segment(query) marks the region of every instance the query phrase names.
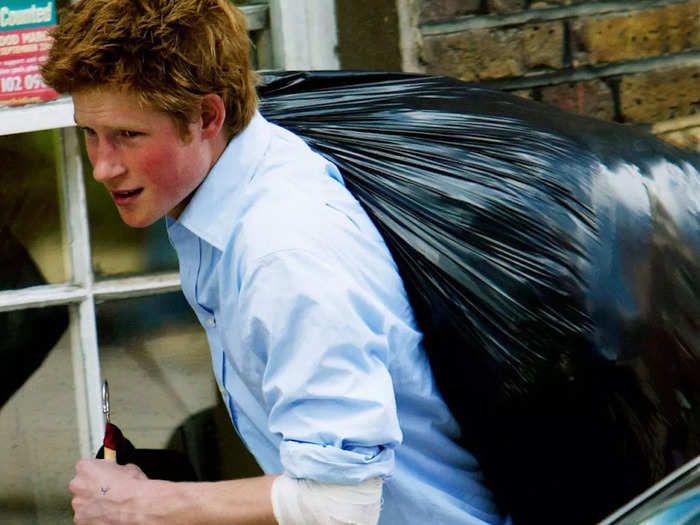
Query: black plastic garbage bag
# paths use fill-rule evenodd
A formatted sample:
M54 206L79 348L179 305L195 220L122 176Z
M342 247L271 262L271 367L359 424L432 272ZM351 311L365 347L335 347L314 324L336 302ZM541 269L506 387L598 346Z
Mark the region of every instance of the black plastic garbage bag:
M535 102L439 76L353 72L269 73L259 89L263 115L304 138L313 148L338 165L350 190L373 218L395 257L417 316L440 389L462 426L464 444L480 459L488 483L516 523L594 523L700 451L700 183L698 154L679 150L632 128L575 116Z

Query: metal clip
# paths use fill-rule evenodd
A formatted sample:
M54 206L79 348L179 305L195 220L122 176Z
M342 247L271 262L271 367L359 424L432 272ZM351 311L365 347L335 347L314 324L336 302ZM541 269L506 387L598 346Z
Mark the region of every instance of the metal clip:
M102 410L107 422L110 422L110 408L109 389L108 382L104 381L102 389Z

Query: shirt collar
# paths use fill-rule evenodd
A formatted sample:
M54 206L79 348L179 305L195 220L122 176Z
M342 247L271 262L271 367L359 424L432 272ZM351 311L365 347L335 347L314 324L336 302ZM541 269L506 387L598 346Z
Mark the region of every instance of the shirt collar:
M205 241L222 251L234 225L231 220L232 214L231 206L235 204L235 195L242 186L251 179L270 142L270 125L257 110L246 128L233 138L198 188L177 221L166 221L168 227L177 222Z

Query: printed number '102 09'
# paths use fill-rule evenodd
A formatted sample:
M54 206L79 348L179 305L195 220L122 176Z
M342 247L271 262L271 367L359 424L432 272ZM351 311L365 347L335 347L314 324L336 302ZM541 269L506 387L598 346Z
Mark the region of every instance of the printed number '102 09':
M11 76L0 78L0 92L6 93L7 92L15 92L17 91L38 89L46 87L39 73L34 74L25 75L24 80L19 76Z
M21 91L23 88L22 77L18 76L7 76L9 77L0 78L0 92L6 93L7 92Z

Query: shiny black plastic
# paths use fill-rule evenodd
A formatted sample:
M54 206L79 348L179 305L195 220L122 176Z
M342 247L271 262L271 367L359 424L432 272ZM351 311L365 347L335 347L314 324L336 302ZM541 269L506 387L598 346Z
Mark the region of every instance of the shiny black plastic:
M697 153L676 149L634 128L576 116L542 104L443 77L392 73L347 72L268 73L260 90L262 114L301 136L316 150L339 166L348 187L377 224L396 260L421 327L439 387L462 426L464 444L479 457L489 485L516 523L594 523L700 451L700 162Z

